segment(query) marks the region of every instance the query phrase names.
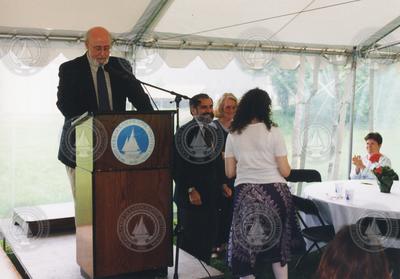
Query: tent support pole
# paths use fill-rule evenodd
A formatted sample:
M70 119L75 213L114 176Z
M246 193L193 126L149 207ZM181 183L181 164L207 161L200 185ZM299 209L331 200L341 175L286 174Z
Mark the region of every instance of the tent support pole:
M352 165L353 142L353 136L354 130L353 132L354 127L355 109L355 104L356 84L357 64L357 48L355 47L353 48L352 59L352 64L351 69L353 77L352 88L351 104L350 119L350 126L349 147L349 151L348 168L348 172L347 172L350 176L350 173Z

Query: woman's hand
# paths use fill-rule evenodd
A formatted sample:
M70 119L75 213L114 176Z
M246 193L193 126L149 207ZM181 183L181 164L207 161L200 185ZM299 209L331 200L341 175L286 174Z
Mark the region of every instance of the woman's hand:
M356 168L356 172L357 174L366 167L364 166L366 165L364 165L360 155L356 155L352 157L352 162L355 166Z

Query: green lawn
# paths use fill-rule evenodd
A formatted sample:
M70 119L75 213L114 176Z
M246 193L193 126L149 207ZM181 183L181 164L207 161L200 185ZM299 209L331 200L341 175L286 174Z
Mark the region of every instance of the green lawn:
M65 168L57 159L57 151L60 131L62 122L59 118L55 118L50 115L35 117L37 118L19 116L14 118L10 117L1 119L0 124L1 129L0 140L0 217L9 216L12 208L19 206L53 203L71 201L72 196L68 180L66 175Z

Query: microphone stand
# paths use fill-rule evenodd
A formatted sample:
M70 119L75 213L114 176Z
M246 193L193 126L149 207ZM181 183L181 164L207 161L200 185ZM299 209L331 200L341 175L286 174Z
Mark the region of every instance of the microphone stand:
M163 91L175 96L175 97L174 101L176 105L176 109L177 113L176 112L177 117L176 126L176 132L179 128L179 113L180 103L182 99L185 99L190 100L190 97L177 93L173 91L162 88L148 83L144 82L140 80L136 79L138 82L144 85L149 86L156 89Z
M177 224L175 228L174 233L176 236L176 242L175 259L174 272L173 279L178 279L179 277L178 272L179 258L179 254L180 240L183 229L181 225L179 206L177 206ZM177 117L176 127L176 131L178 131L179 127L179 113L180 103L182 99L185 99L190 100L190 97L159 87L139 80L137 79L138 82L142 84L168 93L175 96L175 97L174 101L176 105Z

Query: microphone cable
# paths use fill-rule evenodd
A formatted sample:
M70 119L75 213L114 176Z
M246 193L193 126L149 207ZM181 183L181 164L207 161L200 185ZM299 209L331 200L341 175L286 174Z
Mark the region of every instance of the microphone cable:
M147 85L141 84L145 91L148 95L151 101L154 105L155 107L158 111L160 110L157 105L150 93L147 87L145 86Z

